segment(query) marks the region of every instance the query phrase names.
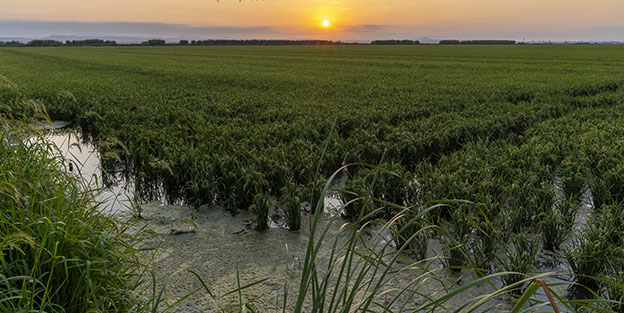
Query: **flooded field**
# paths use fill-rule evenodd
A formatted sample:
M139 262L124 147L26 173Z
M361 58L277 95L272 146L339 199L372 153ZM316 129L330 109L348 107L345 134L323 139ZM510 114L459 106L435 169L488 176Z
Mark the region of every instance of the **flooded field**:
M222 309L227 312L235 310L239 304L238 294L218 297L237 288L237 270L242 284L267 280L244 291L242 300L263 312L282 309L285 287L292 292L297 290L309 240L310 221L313 216L308 202L301 203L302 225L299 231L289 231L282 210L278 207L271 207L268 231L260 232L255 229L256 222L255 215L245 210L241 211L215 206L192 207L167 203L165 194L156 199L144 199L136 204L133 179L122 172L106 172L103 168L97 146L83 138L79 131L56 127L44 137L55 145L71 165L67 170L79 174L89 186L100 189L97 199L101 210L114 216L118 222L129 226L129 233L141 232L139 248L148 250L143 256L153 267L160 282L167 287L167 298L170 303L202 287L194 273L200 276L217 296L216 300L205 292L198 292L176 306L173 312L203 312ZM457 272L445 268L444 244L440 234L432 234L428 241L425 261L411 258L409 253L401 255L395 266L397 271L388 281L388 290L408 285L418 276L417 294L394 305L394 310L414 308L427 299L435 299L477 278L469 269ZM350 220L341 217L343 202L338 191L347 178L343 175L338 178L324 199L324 208L318 228L328 230L327 243L318 257L318 267L327 267L332 249L328 242L341 237L338 253L345 248ZM573 276L563 254L542 251L537 259L536 272L528 274L553 273L544 279L559 294L565 296L573 281ZM499 279L492 279L468 290L449 300L443 306L443 310L455 310L475 299L504 287ZM376 238L396 249L391 232L382 230L384 220L369 224L364 229L363 243L373 243ZM492 310L509 310L513 305L513 298L500 296L485 303L477 312ZM586 224L591 206L591 194L586 190L578 213L576 226L580 229ZM537 292L536 300L549 301L543 291ZM553 187L561 197L562 191L559 182L555 182ZM294 299L287 300L287 307L292 306ZM572 245L569 239L564 245Z
M7 127L2 148L7 163L0 198L12 210L1 221L11 231L16 217L25 216L23 233L48 234L33 225L74 227L88 239L69 236L60 239L68 247L87 241L81 260L77 267L73 289L89 292L81 278L116 265L118 270L82 299L103 296L103 302L83 301L84 311L116 312L106 305L144 305L137 312L168 310L156 300L182 301L168 311L232 310L314 312L487 311L580 311L598 308L621 313L624 299L624 145L624 82L621 46L472 46L416 45L408 47L347 45L343 46L189 47L104 47L8 48L0 50L0 114L25 117L24 124L49 130L46 141L61 149L50 159L48 145L25 147ZM7 246L15 241L36 260L39 246L54 252L54 246L33 244L29 237L10 231ZM138 273L150 274L144 283L156 285L151 295L140 293L127 273ZM5 277L28 277L19 249L9 248L17 271ZM58 278L62 264L41 271ZM69 299L37 287L33 293ZM110 260L91 271L92 258ZM24 292L16 283L6 300ZM142 248L129 252L125 239ZM101 190L91 204L90 188ZM33 193L24 197L14 185ZM113 261L139 255L132 261ZM74 134L60 128L81 129ZM59 153L70 161L59 162ZM35 164L33 171L21 164ZM51 234L70 234L52 229Z

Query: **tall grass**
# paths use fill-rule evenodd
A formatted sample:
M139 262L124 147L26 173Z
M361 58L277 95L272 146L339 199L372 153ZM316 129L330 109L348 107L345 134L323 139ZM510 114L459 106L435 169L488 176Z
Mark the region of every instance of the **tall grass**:
M38 140L27 140L20 138L15 145L0 145L0 270L0 312L123 312L135 305L136 272L138 264L137 254L116 224L109 218L100 213L92 191L85 186L81 179L66 172L65 160L59 157L53 147ZM22 126L15 128L4 122L0 140L15 135L24 130Z
M396 219L387 222L378 230L372 232L372 239L368 239L365 234L369 233L370 219L376 212L368 209L366 202L363 206L358 206L361 210L358 221L345 225L341 231L347 239L345 243L340 243L341 235L328 242L327 234L333 222L334 224L338 216L334 216L325 228L319 228L320 209L311 216L310 236L296 300L292 312L352 312L357 311L366 312L370 310L399 311L413 309L409 301L401 302L403 296L409 299L416 294L418 284L426 276L416 275L412 281L395 292L390 292L394 287L388 285L390 276L396 271L411 270L414 264L395 268L400 253L390 249L392 242L384 240L383 232L392 231L395 226ZM328 244L331 252L326 267L319 268L317 261L324 243ZM321 194L326 194L331 182L345 166L334 173L325 185ZM415 214L407 225L417 221L433 208ZM398 251L407 250L415 235L407 239ZM354 199L349 205L359 199Z

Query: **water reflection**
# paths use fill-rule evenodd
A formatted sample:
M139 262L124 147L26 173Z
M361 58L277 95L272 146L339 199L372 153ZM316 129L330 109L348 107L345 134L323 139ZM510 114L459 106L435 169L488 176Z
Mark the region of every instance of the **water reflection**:
M126 178L122 173L116 172L106 172L101 165L101 156L99 151L93 143L82 139L82 135L77 132L70 130L57 128L50 131L45 137L48 142L52 143L57 147L60 154L68 161L67 170L76 173L82 177L84 181L90 188L99 189L101 192L97 195L96 200L101 203L102 211L108 213L115 214L129 211L131 207L131 202L134 198L134 185L132 180Z

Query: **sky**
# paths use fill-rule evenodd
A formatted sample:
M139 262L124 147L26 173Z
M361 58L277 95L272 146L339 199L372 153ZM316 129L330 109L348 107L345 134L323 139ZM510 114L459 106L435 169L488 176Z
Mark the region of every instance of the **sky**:
M0 37L17 37L42 38L51 35L82 36L100 36L206 39L210 38L319 39L354 41L393 38L399 39L429 37L433 38L543 40L561 41L566 40L624 41L624 0L356 0L266 0L262 1L236 0L0 0ZM330 27L322 27L323 20L329 20Z

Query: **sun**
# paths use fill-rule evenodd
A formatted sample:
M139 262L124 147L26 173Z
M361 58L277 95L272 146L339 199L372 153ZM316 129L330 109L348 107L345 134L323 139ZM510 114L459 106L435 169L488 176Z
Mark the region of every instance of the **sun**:
M330 25L330 21L328 19L324 19L322 22L322 26L325 28L328 28Z

